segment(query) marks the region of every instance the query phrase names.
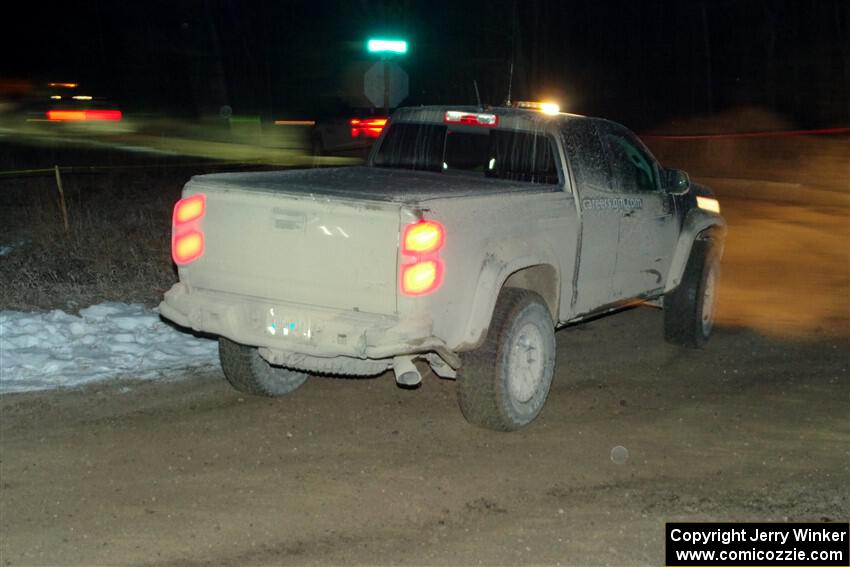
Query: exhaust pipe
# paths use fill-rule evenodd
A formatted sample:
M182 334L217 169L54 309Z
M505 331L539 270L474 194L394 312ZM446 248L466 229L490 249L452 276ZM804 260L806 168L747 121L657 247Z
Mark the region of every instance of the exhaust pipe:
M399 356L393 358L393 368L397 384L409 387L420 385L422 379L421 374L413 362L414 356Z

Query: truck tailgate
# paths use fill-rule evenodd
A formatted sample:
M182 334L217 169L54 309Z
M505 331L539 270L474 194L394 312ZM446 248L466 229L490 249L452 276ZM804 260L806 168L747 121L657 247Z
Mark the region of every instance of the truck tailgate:
M205 248L203 256L193 263L180 268L181 279L194 287L273 300L381 314L391 314L396 311L397 267L400 203L371 202L328 197L218 188L197 184L186 188L185 195L200 193L206 194L206 209L201 228L204 234Z

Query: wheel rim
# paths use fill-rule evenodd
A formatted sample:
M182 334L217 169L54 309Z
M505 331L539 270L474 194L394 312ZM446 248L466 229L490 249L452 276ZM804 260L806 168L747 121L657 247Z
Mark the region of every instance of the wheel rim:
M716 268L712 265L709 269L706 279L704 288L701 315L701 324L703 335L708 337L713 327L714 313L714 309L716 297Z
M543 334L534 324L528 323L520 329L510 349L510 360L508 370L508 387L511 397L521 403L525 403L532 399L543 380L544 374L544 341Z

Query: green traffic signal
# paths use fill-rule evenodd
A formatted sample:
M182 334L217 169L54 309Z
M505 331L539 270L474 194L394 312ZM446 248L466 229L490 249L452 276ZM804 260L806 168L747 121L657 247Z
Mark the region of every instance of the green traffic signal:
M408 49L408 45L406 41L402 40L397 40L379 39L368 39L367 46L368 51L372 53L388 53L405 54Z

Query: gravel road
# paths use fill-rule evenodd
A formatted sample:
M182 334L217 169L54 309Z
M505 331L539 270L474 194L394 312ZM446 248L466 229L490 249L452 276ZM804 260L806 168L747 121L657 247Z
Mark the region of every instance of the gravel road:
M848 341L848 210L765 203L723 201L731 227L724 268L719 329L704 351L681 350L662 342L660 310L640 308L559 331L556 377L545 412L531 427L513 434L499 434L468 426L456 408L454 384L427 373L421 389L399 390L389 374L370 380L314 379L291 396L277 399L247 398L228 388L218 370L159 382L121 381L74 390L0 397L0 561L7 565L80 564L238 565L263 564L464 564L663 565L664 521L850 520L850 345Z

